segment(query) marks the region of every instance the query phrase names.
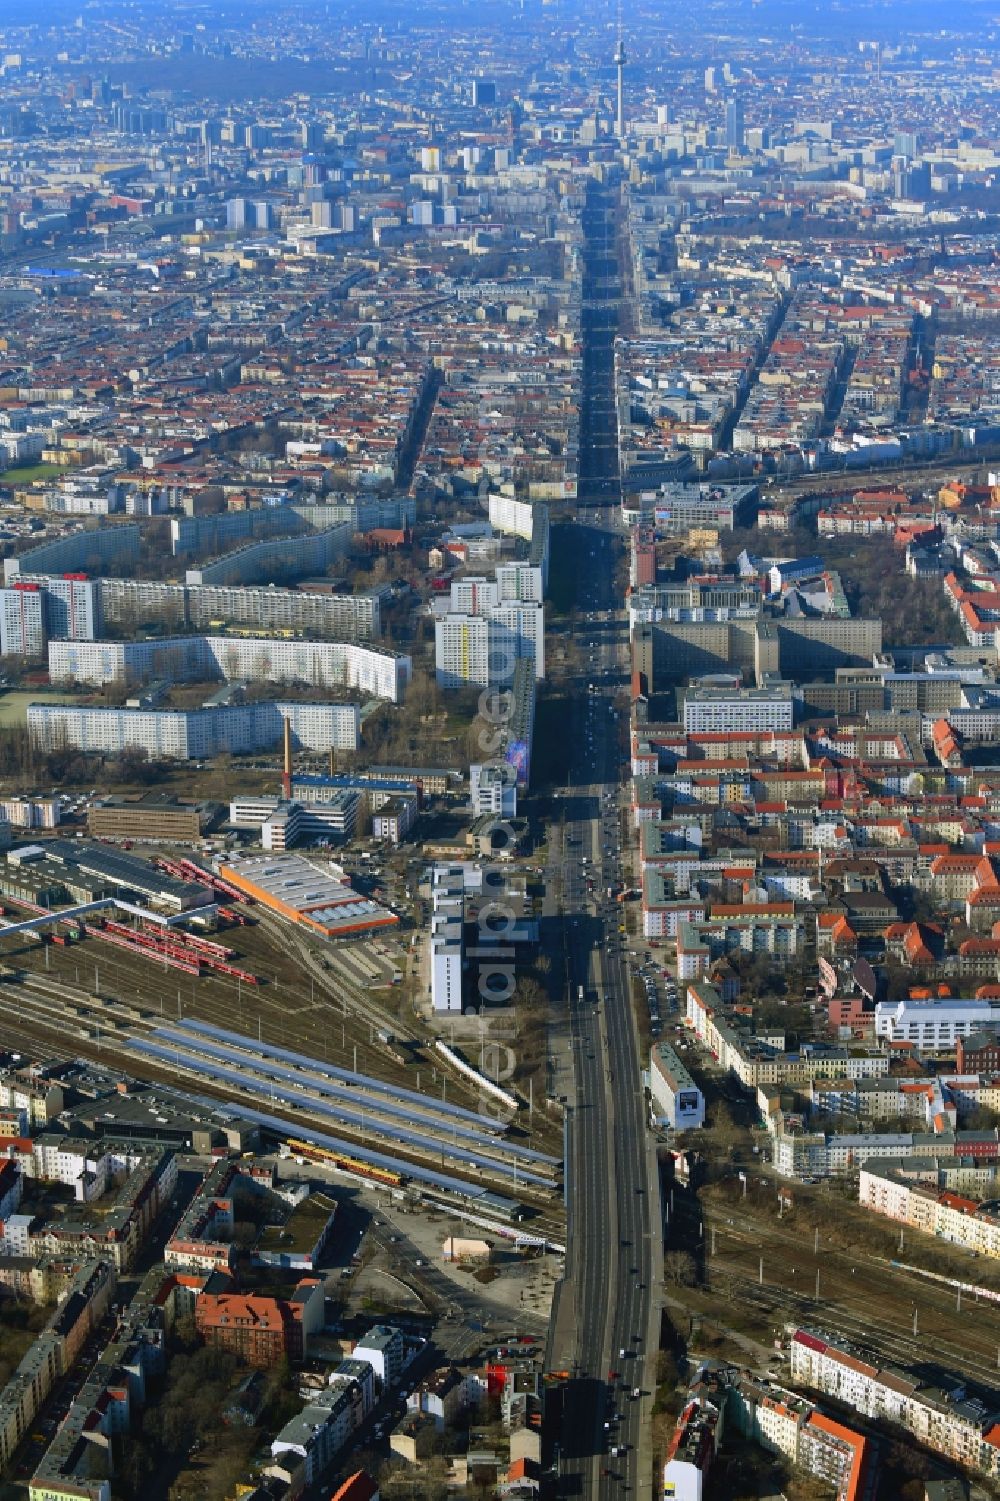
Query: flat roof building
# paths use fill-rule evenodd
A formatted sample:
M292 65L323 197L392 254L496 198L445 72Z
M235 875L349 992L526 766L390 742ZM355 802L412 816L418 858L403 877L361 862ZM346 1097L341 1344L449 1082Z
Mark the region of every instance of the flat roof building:
M351 938L397 924L399 920L395 913L355 891L337 865L294 855L280 854L253 856L232 860L221 868L220 874L265 907L295 923L309 928L326 938Z
M88 812L88 831L94 838L137 842L172 843L189 846L201 837L207 811L205 805L181 804L156 795L135 799L110 798L92 804Z
M674 1129L681 1130L698 1128L704 1124L705 1114L704 1097L684 1064L669 1044L662 1043L653 1047L650 1058L650 1091L661 1121Z

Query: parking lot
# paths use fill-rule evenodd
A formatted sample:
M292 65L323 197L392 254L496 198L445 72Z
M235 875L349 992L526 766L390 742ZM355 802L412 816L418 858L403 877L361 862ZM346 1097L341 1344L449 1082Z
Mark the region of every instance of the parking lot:
M644 987L651 1031L654 1038L659 1037L665 1025L676 1022L678 1014L677 985L671 974L658 963L649 951L630 951L630 969Z

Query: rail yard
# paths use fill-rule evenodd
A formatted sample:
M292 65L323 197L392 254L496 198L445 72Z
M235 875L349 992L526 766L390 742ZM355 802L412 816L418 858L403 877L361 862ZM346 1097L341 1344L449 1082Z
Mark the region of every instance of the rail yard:
M295 1154L376 1182L405 1182L441 1201L501 1221L531 1220L530 1232L556 1243L563 1238L561 1135L541 1112L498 1108L489 1079L478 1089L476 1071L434 1046L434 1037L372 995L388 985L394 961L379 949L323 945L227 889L190 861L165 866L170 878L201 881L219 902L217 930L210 935L125 902L80 915L4 898L9 937L0 934L4 973L0 987L0 1042L44 1056L71 1047L83 1058L115 1059L137 1077L169 1083L226 1105L233 1115L254 1122L269 1136L296 1142ZM296 958L297 983L288 983L290 955Z

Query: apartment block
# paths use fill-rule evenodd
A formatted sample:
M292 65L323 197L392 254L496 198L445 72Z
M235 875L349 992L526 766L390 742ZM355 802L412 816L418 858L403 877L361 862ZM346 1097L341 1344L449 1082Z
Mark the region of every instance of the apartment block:
M231 1270L234 1250L231 1240L235 1219L234 1202L235 1182L239 1175L238 1165L227 1160L220 1160L207 1173L200 1187L175 1227L165 1246L164 1263L168 1271L185 1271L206 1272Z
M259 702L193 710L160 710L88 708L69 705L30 705L27 712L28 732L43 751L70 746L88 753L119 754L128 749L143 749L152 759L199 760L220 754L249 754L280 745L286 720L291 724L293 743L304 749L325 752L331 748L356 750L359 740L360 711L357 705Z
M381 635L381 589L356 595L333 592L315 592L257 585L181 584L103 576L97 582L101 622L132 632L144 625L164 625L199 631L218 630L224 627L252 627L255 635L272 631L309 632L324 640L364 641Z
M383 1392L392 1388L399 1381L403 1366L403 1340L400 1330L392 1326L376 1325L354 1345L352 1359L365 1361L372 1366L376 1380Z
M139 525L122 524L98 528L78 528L50 541L44 542L14 557L4 559L4 579L9 584L16 576L73 572L102 573L109 565L134 561L139 555L141 532Z
M126 1170L109 1207L97 1217L83 1208L68 1211L60 1218L46 1222L29 1236L29 1251L33 1255L84 1256L101 1256L111 1261L120 1273L133 1267L156 1219L165 1208L177 1184L177 1163L173 1152L154 1152L125 1160Z
M532 661L536 680L545 676L544 605L533 603L506 602L489 606L482 615L452 612L435 621L435 665L438 684L445 688L502 686L512 682L517 662L524 658Z
M516 499L513 495L491 492L488 501L488 512L490 523L500 532L530 540L533 534L537 513L545 508L537 503L521 499Z
M112 683L135 685L150 681L202 681L219 678L226 681L298 683L320 688L351 687L398 704L403 699L411 674L411 660L407 655L351 642L319 642L263 636L217 636L161 637L143 641L50 641L48 650L49 672L52 683L79 683L97 687Z
M889 1071L889 1055L871 1048L850 1048L816 1043L791 1052L785 1052L784 1034L755 1036L746 1028L745 1019L730 1005L725 1004L718 989L702 980L688 983L686 993L686 1019L694 1034L717 1058L721 1067L732 1073L748 1088L755 1089L764 1084L805 1084L816 1078L848 1079L879 1078Z
M490 622L483 616L450 613L444 617L435 621L435 664L437 683L444 688L454 688L469 685L487 686L503 680L498 667L494 667L491 637L496 638L497 633L491 630Z
M896 1368L882 1369L872 1357L841 1340L810 1330L798 1329L790 1340L791 1379L838 1400L863 1416L884 1421L905 1430L926 1447L969 1470L996 1475L1000 1456L1000 1425L981 1403L966 1398L964 1382L952 1377L937 1388L924 1385L917 1376Z
M46 1077L15 1069L0 1071L0 1108L24 1111L31 1125L43 1125L55 1119L64 1109L64 1093L59 1083Z
M115 1270L108 1260L93 1257L85 1261L70 1284L66 1294L44 1330L35 1339L0 1394L0 1464L7 1466L31 1427L38 1412L59 1379L66 1375L90 1333L104 1318L117 1282Z
M13 586L0 589L0 655L36 657L44 652L46 639L45 596L37 584L15 580Z
M859 1176L859 1203L885 1217L988 1258L1000 1258L1000 1217L982 1206L987 1202L994 1202L1000 1179L1000 1163L976 1160L974 1172L968 1172L969 1157L928 1155L865 1161ZM973 1192L963 1185L971 1178L975 1180Z
M90 641L98 634L101 622L100 589L99 584L83 575L67 574L61 577L48 575L38 579L44 598L45 625L49 640Z
M288 579L322 573L334 562L345 558L351 542L352 530L348 523L340 523L323 530L285 538L272 538L249 543L212 561L187 570L185 581L188 586L247 584L262 584L278 578Z

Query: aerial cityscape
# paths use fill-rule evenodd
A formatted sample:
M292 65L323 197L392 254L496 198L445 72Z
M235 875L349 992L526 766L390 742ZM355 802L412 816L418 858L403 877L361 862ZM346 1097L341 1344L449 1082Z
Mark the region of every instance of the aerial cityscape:
M399 3L5 0L0 33L0 1501L1000 1501L1000 15L979 0L571 4L566 0Z

